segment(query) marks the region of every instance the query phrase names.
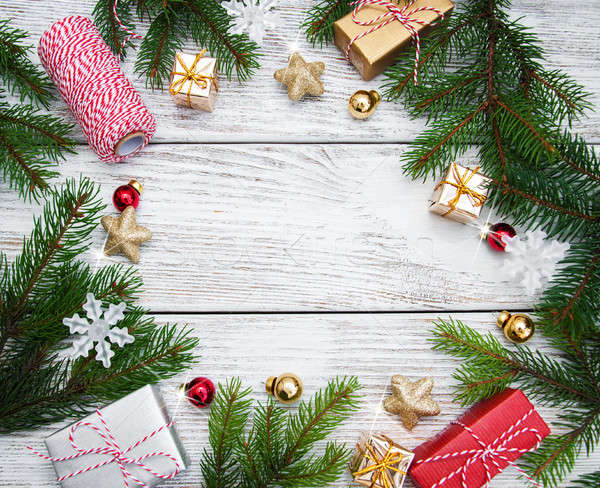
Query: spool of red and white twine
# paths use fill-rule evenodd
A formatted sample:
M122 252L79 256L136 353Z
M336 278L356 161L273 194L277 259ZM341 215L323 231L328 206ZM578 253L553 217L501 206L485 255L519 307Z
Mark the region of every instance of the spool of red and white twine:
M118 61L104 41L96 27L90 19L80 16L69 16L55 23L42 35L38 49L41 62L79 123L90 146L103 162L120 162L141 150L151 139L156 129L155 119L143 103L140 96L121 70Z

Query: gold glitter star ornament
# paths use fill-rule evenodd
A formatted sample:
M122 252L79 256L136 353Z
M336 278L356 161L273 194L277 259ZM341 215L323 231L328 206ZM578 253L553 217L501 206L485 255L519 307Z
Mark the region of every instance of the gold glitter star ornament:
M152 233L148 228L137 225L136 220L135 210L133 206L128 206L121 214L118 218L111 216L102 216L101 223L108 234L108 238L104 248L104 253L109 256L121 252L131 261L135 263L139 262L139 247L143 242L147 241L152 237Z
M297 101L307 94L314 96L318 96L324 93L324 88L320 78L325 68L324 62L313 62L307 63L297 51L290 56L288 67L278 70L274 74L274 78L280 82L287 86L289 98L293 101Z
M384 403L384 408L387 412L398 415L406 429L411 430L415 427L421 416L434 416L440 414L440 408L437 402L431 398L431 393L434 383L431 377L423 378L415 382L411 382L405 377L401 375L396 375L392 377L392 396L386 399Z

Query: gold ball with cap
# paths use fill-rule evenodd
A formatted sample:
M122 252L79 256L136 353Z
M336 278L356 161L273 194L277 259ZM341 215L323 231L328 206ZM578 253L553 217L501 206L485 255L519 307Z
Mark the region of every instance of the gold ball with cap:
M374 90L369 91L363 90L359 90L350 97L348 106L350 113L354 118L361 119L366 119L374 112L375 108L380 102L381 98L378 92Z
M534 335L535 329L535 325L532 319L528 316L524 314L512 314L507 311L502 311L497 318L497 325L503 329L505 337L512 342L520 344L526 342Z
M266 382L266 391L282 403L294 403L300 398L303 392L303 385L301 380L295 373L284 373L276 377L274 376L269 377Z

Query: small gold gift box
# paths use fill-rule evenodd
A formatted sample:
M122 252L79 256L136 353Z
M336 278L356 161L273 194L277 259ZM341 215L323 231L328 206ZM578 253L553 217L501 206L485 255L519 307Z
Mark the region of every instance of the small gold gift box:
M204 56L206 49L197 54L177 53L171 75L170 93L172 95L176 105L212 112L214 107L218 90L217 77L217 59Z
M371 488L401 488L403 484L414 456L412 452L400 446L383 434L371 434L363 433L357 446L357 450L349 466L355 482Z
M479 167L472 169L453 163L448 169L444 179L435 187L431 200L430 211L462 223L467 223L479 217L483 205L487 197L489 178L479 173Z

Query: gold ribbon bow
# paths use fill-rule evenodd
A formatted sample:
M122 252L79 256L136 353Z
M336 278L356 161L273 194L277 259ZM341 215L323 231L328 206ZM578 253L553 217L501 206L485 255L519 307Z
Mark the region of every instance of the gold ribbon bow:
M198 85L201 89L205 89L208 85L209 80L213 82L216 90L218 91L218 87L216 79L213 77L196 72L197 64L207 51L204 48L200 53L196 55L195 59L191 66L188 68L178 53L176 57L183 71L183 72L172 71L171 77L180 76L177 80L173 81L170 87L170 93L174 95L178 94L183 88L188 81L189 81L187 92L188 105L191 107L191 92L194 84Z
M402 460L404 456L401 452L394 452L395 447L390 440L386 439L390 444L389 448L384 456L379 455L370 444L366 445L367 452L360 449L362 455L375 464L369 465L362 469L353 473L353 476L360 476L369 473L373 473L371 479L371 487L378 485L387 488L394 488L394 482L389 472L399 473L406 475L405 471L399 469L397 466Z
M455 162L452 165L452 172L456 182L445 180L441 181L435 188L436 190L445 184L451 185L457 189L455 197L447 203L450 208L451 209L442 215L445 216L455 211L460 198L463 194L468 196L475 208L483 205L486 199L486 196L468 187L468 184L474 175L478 173L480 166L478 166L472 170L466 168L464 173L462 176Z

